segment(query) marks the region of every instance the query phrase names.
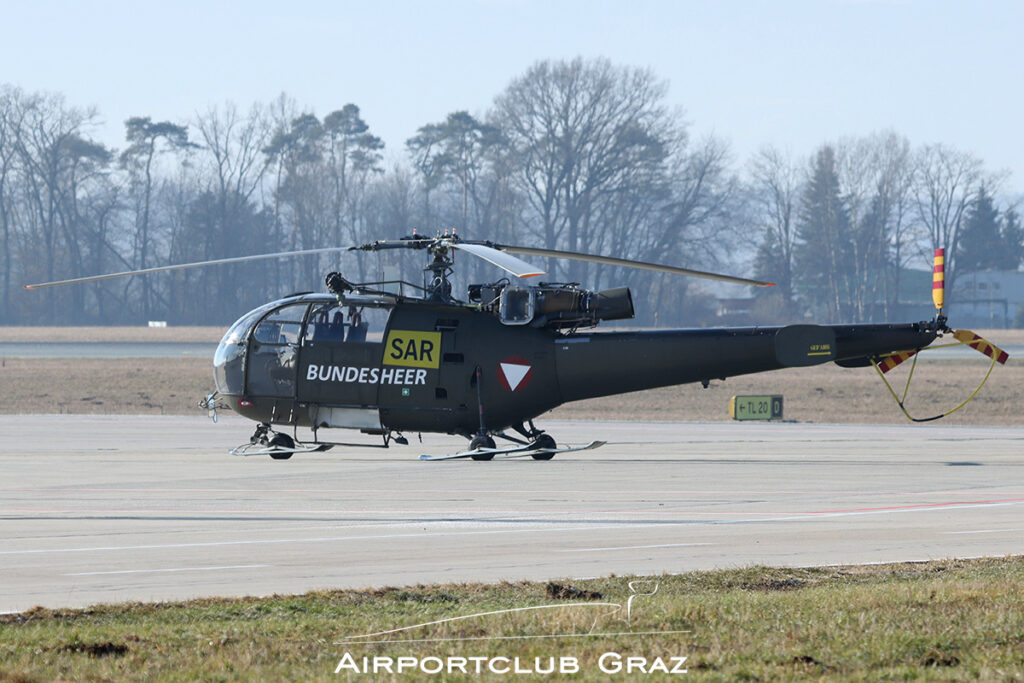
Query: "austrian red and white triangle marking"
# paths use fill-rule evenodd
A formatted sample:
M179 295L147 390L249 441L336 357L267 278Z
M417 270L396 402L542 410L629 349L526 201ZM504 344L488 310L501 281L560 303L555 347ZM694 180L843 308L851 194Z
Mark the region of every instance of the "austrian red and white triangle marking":
M532 366L529 362L522 358L517 356L511 356L499 362L498 373L499 382L506 390L513 391L518 391L523 389L528 386L532 378Z
M530 367L516 364L501 363L500 366L505 379L511 390L515 391L530 370Z

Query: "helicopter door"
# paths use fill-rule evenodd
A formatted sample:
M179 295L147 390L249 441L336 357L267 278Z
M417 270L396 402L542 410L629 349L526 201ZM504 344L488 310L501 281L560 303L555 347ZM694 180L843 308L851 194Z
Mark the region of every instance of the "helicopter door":
M378 407L378 383L376 376L379 370L383 347L380 341L368 339L369 327L361 309L332 303L313 305L308 320L303 343L299 381L299 399L309 405L311 423L318 426L357 428L377 431L381 428Z
M264 317L255 328L251 336L247 372L247 392L250 396L261 397L294 398L296 389L297 355L301 326L309 304L301 303L278 308Z

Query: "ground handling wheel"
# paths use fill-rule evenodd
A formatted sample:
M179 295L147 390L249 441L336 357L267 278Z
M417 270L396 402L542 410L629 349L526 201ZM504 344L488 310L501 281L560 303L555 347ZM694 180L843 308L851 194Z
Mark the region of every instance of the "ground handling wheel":
M295 448L295 442L289 435L281 433L277 433L269 440L268 447L275 448L291 449ZM277 460L285 460L291 458L293 454L291 451L284 451L270 454L271 458Z
M471 440L469 450L475 450L483 448L490 449L496 448L495 441L490 436L484 435L478 435ZM493 459L495 453L472 454L471 459L479 461L488 461Z
M549 449L553 450L557 448L555 440L549 434L540 434L533 443L533 447L540 449ZM548 452L546 453L534 453L531 457L536 460L551 460L554 456L554 452Z

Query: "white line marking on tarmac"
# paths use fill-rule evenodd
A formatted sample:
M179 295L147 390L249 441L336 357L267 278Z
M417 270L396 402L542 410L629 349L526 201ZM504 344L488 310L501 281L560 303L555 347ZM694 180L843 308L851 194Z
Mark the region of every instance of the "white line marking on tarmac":
M884 514L919 512L953 511L958 510L995 507L1014 506L1021 505L1024 501L1014 501L1012 502L996 502L972 504L942 504L924 507L916 506L897 508L886 508L874 510L860 510L852 511L811 513L803 519L827 518ZM797 517L781 517L758 520L763 522L774 521L787 521L791 519L797 519ZM727 521L722 523L735 523Z
M46 554L54 553L120 551L129 550L160 549L247 545L260 545L302 543L312 543L409 538L428 538L450 536L485 535L516 533L559 532L580 531L576 528L529 528L476 531L428 533L387 534L363 536L350 536L278 539L244 540L209 542L120 546L65 548L19 550L11 551L0 551L0 555ZM595 527L588 527L587 530L607 530L621 528L619 524ZM650 526L668 526L658 524Z
M1024 529L984 529L982 530L952 531L942 532L942 534L953 535L976 534L1005 533L1024 531Z
M361 488L357 489L296 489L194 488L95 488L49 487L23 488L0 488L0 493L50 494L69 493L79 498L85 494L114 493L134 493L149 497L159 493L172 495L176 498L185 493L218 493L267 495L272 493L335 495L354 495L377 496L381 494L475 494L485 496L508 494L539 495L564 495L577 494L592 497L595 492L581 489L424 489L406 490ZM712 496L739 495L782 496L788 499L798 495L823 496L853 494L879 496L930 496L934 495L977 496L977 491L928 490L922 491L882 490L873 491L857 490L796 490L664 489L638 490L630 489L619 491L601 491L601 496L670 495L708 495ZM1000 495L1024 495L1024 491L1006 491Z
M485 530L430 533L418 533L279 539L243 540L189 543L67 548L35 549L0 551L0 556L80 552L90 552L230 546L382 540L404 538L421 538L425 539L437 537L549 532L562 532L599 531L625 528L621 525ZM800 521L814 521L831 518L902 513L943 512L958 510L1022 505L1024 501L1015 502L943 505L938 507L917 507L839 512L815 512L758 519L754 518L697 522L692 521L676 522L660 522L633 524L637 528L668 528L673 527L748 524Z
M715 543L670 543L668 544L638 545L634 546L610 547L567 549L558 550L557 552L569 553L576 552L586 552L609 551L621 550L644 549L679 547L708 546L719 545Z
M172 568L150 569L124 570L73 573L63 574L63 576L89 576L130 574L153 573L204 571L261 568L269 567L271 565L261 564L249 565L216 566L206 567Z

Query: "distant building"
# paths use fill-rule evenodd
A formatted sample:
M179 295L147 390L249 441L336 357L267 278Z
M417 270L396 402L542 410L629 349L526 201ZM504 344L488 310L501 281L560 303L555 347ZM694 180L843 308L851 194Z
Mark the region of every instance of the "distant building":
M755 304L755 299L752 297L743 297L741 298L718 298L716 301L716 315L718 324L737 325L752 325L751 313Z
M983 271L979 272L959 274L956 278L952 293L947 293L948 309L947 315L956 326L970 327L1007 328L1021 326L1024 322L1024 271Z
M952 293L947 290L945 314L955 328L1001 328L1024 327L1024 271L984 271L957 275ZM867 316L866 320L854 320L847 313L842 320L852 322L901 322L931 320L936 312L931 300L932 272L928 270L902 269L900 274L898 302L874 301L866 307ZM779 324L785 321L772 319L765 321L760 319L757 297L741 298L718 298L716 302L716 323L722 325L750 325L756 322ZM808 322L815 322L812 315L808 313Z

